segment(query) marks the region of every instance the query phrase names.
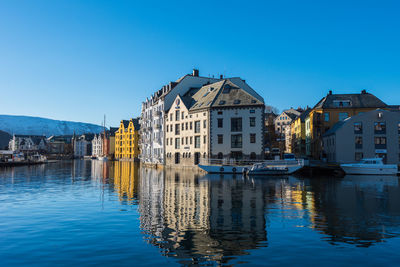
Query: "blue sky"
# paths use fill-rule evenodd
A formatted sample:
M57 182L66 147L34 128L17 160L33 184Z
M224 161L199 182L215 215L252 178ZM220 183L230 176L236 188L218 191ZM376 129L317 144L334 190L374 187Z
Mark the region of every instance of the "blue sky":
M140 115L141 101L162 86L198 67L202 76L215 75L240 76L264 97L267 104L282 109L300 106L312 106L331 89L337 93L347 93L358 92L365 88L389 104L400 104L400 4L394 1L220 1L37 1L0 1L0 114L32 115L56 119L101 123L103 114L107 114L107 125L117 125L120 120Z

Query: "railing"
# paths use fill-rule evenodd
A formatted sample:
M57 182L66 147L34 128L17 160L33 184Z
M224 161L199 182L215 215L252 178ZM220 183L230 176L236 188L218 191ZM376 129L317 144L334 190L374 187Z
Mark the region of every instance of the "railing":
M251 165L258 163L262 163L267 165L270 166L287 166L304 165L304 159L286 160L245 160L227 159L229 158L221 159L207 159L201 158L200 160L200 164L209 166L210 165L215 165L219 166L224 165L236 166Z

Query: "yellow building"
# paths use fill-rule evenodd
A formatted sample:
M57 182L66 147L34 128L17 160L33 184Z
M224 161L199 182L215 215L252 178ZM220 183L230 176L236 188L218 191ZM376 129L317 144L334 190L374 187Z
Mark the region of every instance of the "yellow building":
M306 140L306 135L305 120L306 118L309 114L311 110L312 109L308 108L292 121L291 125L292 145L291 143L292 153L293 153L297 156L305 156L306 152L306 146L305 148Z
M329 91L328 95L320 100L310 112L306 119L306 149L308 156L314 159L321 159L325 156L323 155L322 138L323 134L338 122L363 112L365 112L379 108L387 108L387 105L375 96L363 90L360 94L332 94L332 91Z
M122 120L119 129L115 133L115 158L119 160L137 160L140 152L138 144L139 140L139 134L140 126L137 118L128 120Z

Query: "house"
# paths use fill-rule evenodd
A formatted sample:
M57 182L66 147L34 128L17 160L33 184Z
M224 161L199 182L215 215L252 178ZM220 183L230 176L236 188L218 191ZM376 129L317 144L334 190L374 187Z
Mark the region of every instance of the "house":
M139 134L140 126L138 118L133 118L129 120L122 120L119 129L115 133L115 159L122 160L138 160L140 152L139 147Z
M104 133L98 133L100 134L95 134L93 139L92 142L92 156L95 157L99 157L103 156L103 144L105 139Z
M290 126L293 120L300 115L303 110L300 108L296 109L290 108L292 109L285 110L279 115L276 117L274 122L276 135L278 136L277 140L278 142L280 151L284 151L288 153L291 153L291 131Z
M199 76L199 70L194 69L192 74L188 74L180 78L174 82L169 83L156 92L142 104L142 109L140 121L141 128L140 133L140 147L141 153L140 157L142 162L149 165L164 164L165 162L164 140L165 136L165 122L164 120L166 112L170 109L177 95L183 95L193 88L199 88L206 84L212 83L221 79Z
M47 151L47 143L46 138L45 136L29 135L13 135L13 137L9 142L9 150L18 152L27 153L35 153L39 152L42 153Z
M368 112L360 113L354 116L338 122L329 130L323 136L323 153L328 162L347 163L358 161L363 158L371 158L378 157L383 158L385 163L392 164L400 164L400 111L391 111L380 109L376 109Z
M105 155L107 155L112 158L116 157L115 156L115 133L120 129L116 127L110 127L110 129L108 133L108 138L105 139L104 142L103 146Z
M193 88L183 95L177 95L166 115L165 122L166 130L165 135L166 165L193 166L199 164L200 159L264 159L264 100L240 78L230 78L202 86L200 89Z
M375 96L365 91L367 90L362 90L360 94L333 94L331 91L324 97L313 107L308 116L309 118L306 123L306 146L307 156L308 156L314 159L321 159L323 146L322 141L322 136L334 125L338 122L344 120L349 117L354 116L360 113L367 112L379 108L386 109L390 108L385 103Z
M72 147L72 135L63 135L59 136L50 136L47 140L47 149L49 154L68 154L72 155L73 152Z
M305 122L308 115L311 110L312 109L308 108L304 111L292 121L291 126L291 152L295 154L298 157L304 157L306 154L306 127Z
M79 136L75 136L75 133L72 138L73 148L74 154L73 152L74 157L79 158L85 157L86 156L90 156L92 153L92 141L94 137L94 134L88 133L90 134L83 134Z

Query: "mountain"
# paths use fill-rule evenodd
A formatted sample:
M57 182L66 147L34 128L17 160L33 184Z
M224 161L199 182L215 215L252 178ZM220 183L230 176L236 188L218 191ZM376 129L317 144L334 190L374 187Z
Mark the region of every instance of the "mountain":
M102 126L88 123L65 121L55 120L37 117L25 116L4 115L0 115L0 130L7 132L11 134L36 135L44 135L48 137L54 135L72 135L75 131L75 134L92 133L98 133L103 130Z
M9 133L5 132L0 130L0 150L6 149L8 146L8 144L12 137Z

